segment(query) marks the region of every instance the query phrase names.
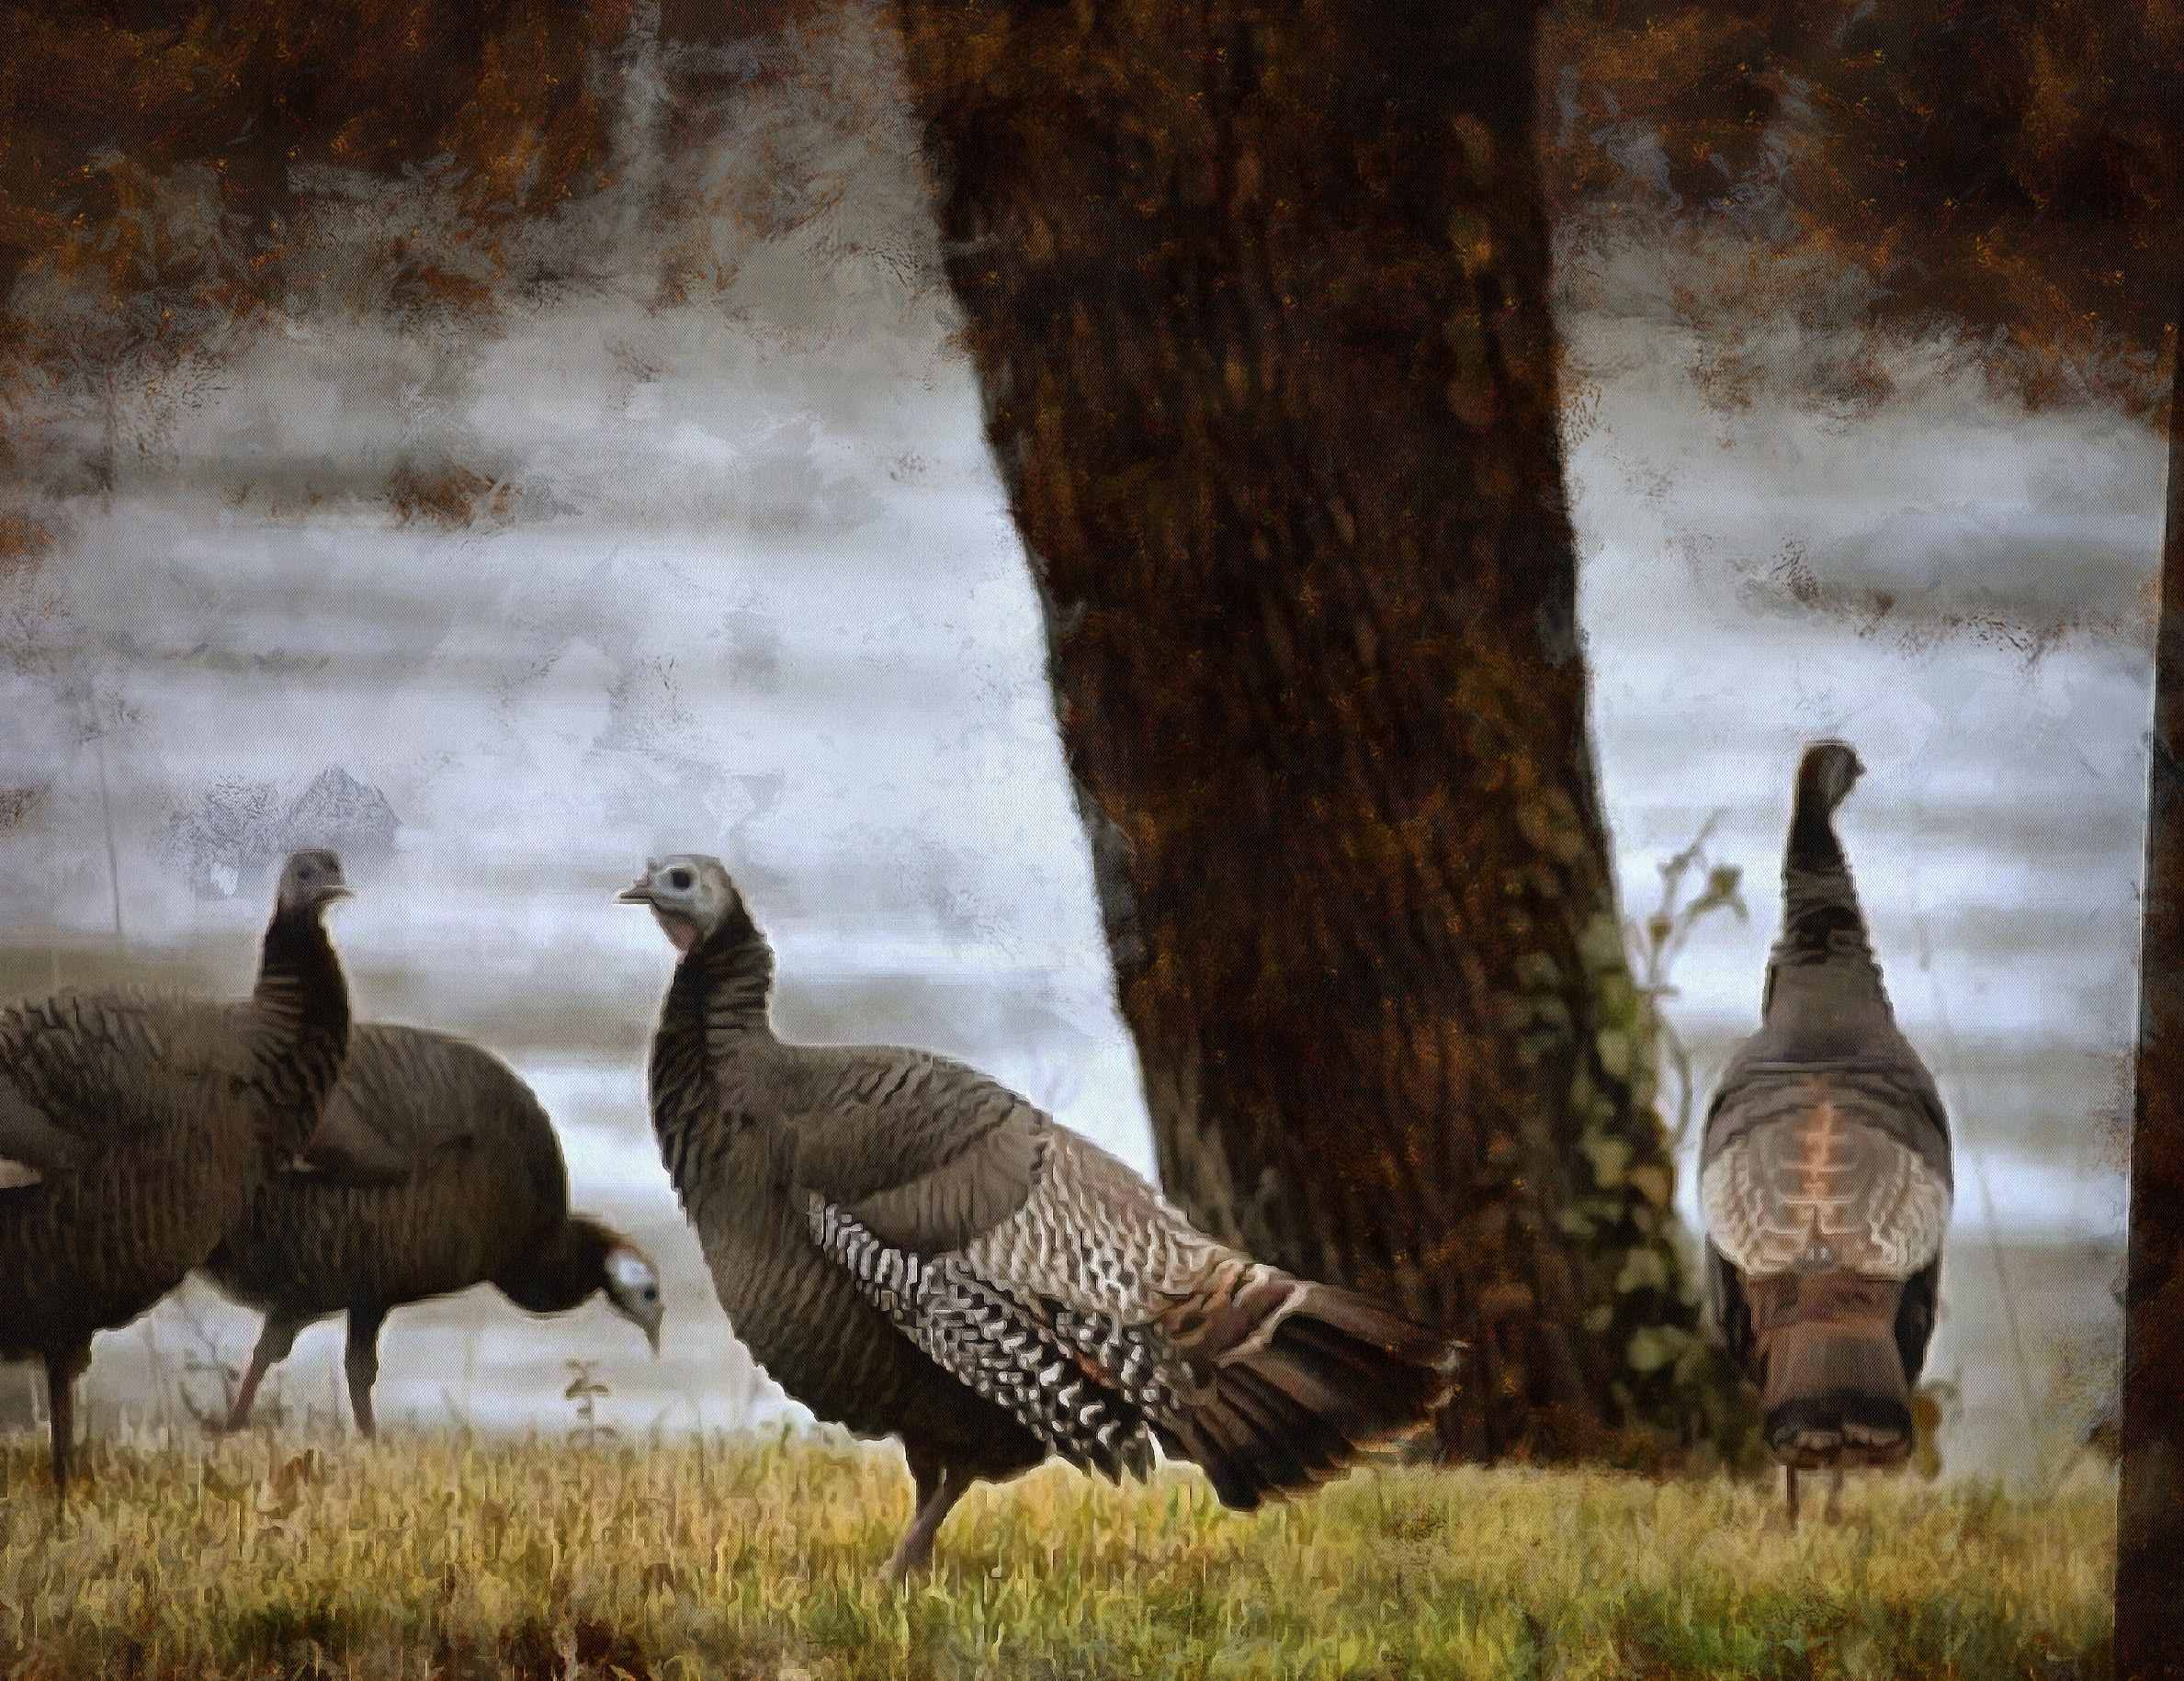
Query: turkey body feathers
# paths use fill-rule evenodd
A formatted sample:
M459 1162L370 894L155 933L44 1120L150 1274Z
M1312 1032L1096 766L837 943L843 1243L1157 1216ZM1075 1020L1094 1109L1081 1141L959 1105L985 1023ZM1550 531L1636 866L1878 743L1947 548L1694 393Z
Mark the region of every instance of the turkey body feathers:
M1456 1345L1351 1293L1294 1279L1209 1239L1130 1170L975 1068L921 1050L783 1044L766 1020L772 955L739 900L679 964L653 1044L651 1095L663 1156L704 1246L732 1327L777 1382L818 1413L865 1435L899 1434L919 1464L1002 1475L1052 1454L1112 1476L1149 1469L1154 1441L1205 1466L1224 1501L1240 1506L1336 1475L1366 1446L1417 1427L1453 1391Z
M692 1165L673 1176L732 1330L775 1382L819 1416L866 1438L898 1434L992 1477L1027 1469L1045 1457L1044 1446L1001 1406L962 1388L867 1298L854 1275L812 1241L807 1211L793 1190L797 1137L789 1127L753 1124L726 1136L664 1148L670 1158ZM655 1115L674 1111L675 1088L660 1084L660 1057L655 1052Z
M1900 1081L1847 1069L1804 1068L1750 1076L1732 1088L1702 1175L1701 1198L1705 1224L1715 1244L1739 1270L1756 1275L1834 1265L1876 1278L1907 1279L1940 1253L1952 1201L1948 1146Z
M1122 1163L972 1068L922 1053L863 1048L842 1053L841 1077L823 1111L801 1123L796 1176L816 1241L857 1279L863 1295L956 1380L1000 1405L1070 1462L1114 1476L1150 1467L1152 1439L1205 1467L1228 1504L1250 1508L1270 1493L1324 1482L1364 1446L1415 1425L1452 1393L1445 1343L1359 1297L1292 1278L1216 1244Z
M345 1068L297 1168L276 1173L259 1189L206 1263L205 1272L222 1292L247 1305L305 1321L362 1305L392 1306L465 1290L523 1263L553 1236L568 1215L567 1170L549 1121L526 1084L492 1055L453 1036L396 1024L358 1024Z
M1794 1468L1898 1463L1911 1449L1910 1386L1919 1374L1933 1326L1941 1251L1952 1200L1952 1156L1947 1117L1929 1072L1896 1025L1831 814L1861 770L1848 747L1824 742L1808 750L1801 765L1783 864L1783 929L1769 959L1760 1026L1735 1053L1709 1111L1701 1150L1701 1200L1707 1236L1705 1282L1712 1314L1731 1352L1760 1383L1767 1438L1779 1459Z
M62 992L0 1010L0 1153L40 1168L78 1168L221 1103L248 1104L252 1069L249 1008L132 991Z
M247 1006L117 992L65 992L0 1010L0 1149L16 1166L0 1193L0 1354L42 1357L50 1378L55 1489L65 1497L71 1422L70 1384L86 1362L93 1334L131 1321L204 1259L273 1164L305 1143L336 1077L350 1036L346 986L319 916L345 889L333 854L311 851L291 855L263 943L256 986Z
M0 1111L40 1120L58 1145L43 1145L24 1123L0 1122L0 1154L40 1169L35 1182L0 1190L0 1355L14 1359L40 1355L133 1320L174 1287L242 1212L253 1183L266 1170L266 1145L244 1111L248 1062L227 1010L215 1004L122 994L63 994L0 1011Z

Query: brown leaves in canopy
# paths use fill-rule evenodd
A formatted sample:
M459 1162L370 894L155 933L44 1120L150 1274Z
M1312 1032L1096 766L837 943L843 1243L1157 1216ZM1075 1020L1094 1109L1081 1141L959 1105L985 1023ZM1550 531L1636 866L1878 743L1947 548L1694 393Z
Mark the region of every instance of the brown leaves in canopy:
M2092 395L2151 412L2165 389L2156 371L2173 305L2161 231L2177 221L2175 66L2184 63L2184 0L1567 0L1545 17L1541 109L1551 209L1570 222L1640 209L1734 232L1752 259L1711 287L1732 310L1763 319L1807 309L1813 276L1845 265L1869 277L1863 327L1888 334L1956 324L1990 369L2033 403ZM0 298L38 268L131 309L130 343L162 341L247 317L291 283L306 212L294 171L316 164L390 175L432 164L459 210L471 260L459 273L420 252L406 283L424 306L473 315L492 310L499 231L609 183L612 96L597 72L639 21L634 0L50 0L0 5ZM659 28L667 43L763 40L826 16L832 0L662 0ZM692 141L690 104L722 92L719 62L671 79L670 153ZM29 344L21 293L8 299L0 356L20 361ZM1843 371L1845 401L1877 401L1886 384L1871 364ZM1733 346L1721 389L1735 398Z
M405 525L421 521L449 530L462 530L481 520L504 520L515 502L515 487L495 481L471 468L458 465L445 465L436 471L425 471L405 462L389 476L385 497L398 520Z
M0 510L0 581L36 570L43 555L54 546L54 535L48 525L17 510Z
M1691 222L1729 221L1757 235L1771 257L1839 259L1871 278L1870 327L1905 333L1953 323L1986 346L1989 370L2031 404L2089 395L2150 414L2167 397L2156 366L2173 324L2177 254L2165 248L2184 208L2176 77L2184 62L2184 6L2176 0L1824 0L1733 5L1718 0L1570 0L1549 16L1542 58L1550 192L1564 213L1649 201Z
M146 181L194 164L209 171L220 211L272 238L221 277L230 302L246 308L258 277L277 262L291 167L318 163L386 173L446 153L457 164L465 208L485 230L498 219L538 213L596 182L605 118L587 80L588 55L618 40L629 25L633 0L587 0L574 6L544 0L51 0L0 8L0 28L11 44L0 66L0 287L37 261L101 278L117 298L156 279L162 262L154 219L122 212L144 209Z

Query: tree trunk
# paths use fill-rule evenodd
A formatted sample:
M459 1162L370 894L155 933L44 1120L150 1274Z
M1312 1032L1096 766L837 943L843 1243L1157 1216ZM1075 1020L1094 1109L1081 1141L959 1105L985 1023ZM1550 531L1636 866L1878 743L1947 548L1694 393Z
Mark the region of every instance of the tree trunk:
M1423 1L903 0L911 74L938 177L947 264L985 396L987 427L1043 592L1057 709L1092 847L1124 1011L1137 1039L1164 1184L1197 1221L1289 1269L1366 1289L1468 1337L1475 1365L1443 1440L1465 1455L1597 1450L1608 1427L1642 1417L1684 1426L1711 1377L1669 1211L1670 1179L1596 795L1558 431L1547 231L1532 139L1533 11L1522 3L1454 8Z
M2131 1163L2116 1602L2115 1670L2120 1681L2184 1676L2184 1640L2179 1640L2178 1608L2184 1606L2184 295L2179 296L2169 425L2169 458L2156 640L2141 973L2141 1021Z

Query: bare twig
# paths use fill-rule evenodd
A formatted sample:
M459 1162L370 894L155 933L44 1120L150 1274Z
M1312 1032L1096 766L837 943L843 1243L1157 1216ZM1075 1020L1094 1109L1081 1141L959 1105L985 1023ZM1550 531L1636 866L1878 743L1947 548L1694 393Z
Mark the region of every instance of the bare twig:
M1663 887L1658 908L1642 922L1625 924L1637 987L1660 1062L1676 1077L1675 1121L1669 1130L1671 1153L1680 1151L1690 1136L1699 1083L1688 1049L1661 1005L1677 993L1670 976L1697 923L1717 911L1728 908L1740 921L1749 919L1742 896L1740 867L1714 861L1706 847L1723 814L1718 809L1708 816L1691 843L1658 864ZM1696 873L1703 885L1688 900L1684 897L1687 879Z
M595 1361L571 1358L564 1362L573 1376L563 1395L574 1403L578 1422L569 1432L570 1440L581 1442L587 1449L596 1448L602 1439L618 1437L619 1432L613 1424L600 1421L596 1415L596 1401L611 1393L608 1385L597 1379L593 1371Z

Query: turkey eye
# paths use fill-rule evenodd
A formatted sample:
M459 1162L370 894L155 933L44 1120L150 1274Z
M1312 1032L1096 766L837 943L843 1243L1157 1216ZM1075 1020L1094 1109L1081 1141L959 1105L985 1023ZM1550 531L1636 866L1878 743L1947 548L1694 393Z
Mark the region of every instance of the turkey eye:
M678 890L685 890L691 886L692 878L689 870L678 868L669 874L670 886Z

